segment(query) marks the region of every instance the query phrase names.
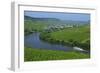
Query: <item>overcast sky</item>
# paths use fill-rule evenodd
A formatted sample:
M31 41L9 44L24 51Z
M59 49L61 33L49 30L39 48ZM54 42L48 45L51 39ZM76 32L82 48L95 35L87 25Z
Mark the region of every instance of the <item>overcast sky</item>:
M36 12L32 11L24 11L24 15L38 18L55 18L63 20L67 20L80 21L86 21L90 20L90 14L82 13L68 13L54 12L38 12L34 11Z

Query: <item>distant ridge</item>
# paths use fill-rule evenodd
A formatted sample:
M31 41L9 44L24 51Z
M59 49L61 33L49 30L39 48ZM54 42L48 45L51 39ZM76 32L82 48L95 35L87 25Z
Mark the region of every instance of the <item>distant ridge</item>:
M32 21L36 20L41 21L53 20L54 21L55 20L56 21L60 21L60 19L54 18L39 18L27 16L24 16L24 19L27 20L34 20Z
M90 20L86 21L79 21L67 20L62 20L55 18L40 18L28 16L24 16L24 20L28 20L37 21L43 21L50 24L68 24L72 25L75 24L73 25L77 24L81 25L86 24L90 24Z

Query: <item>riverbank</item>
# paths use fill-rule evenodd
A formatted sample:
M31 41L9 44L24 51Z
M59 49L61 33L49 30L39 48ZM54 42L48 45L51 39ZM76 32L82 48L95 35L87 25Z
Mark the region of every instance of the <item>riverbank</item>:
M89 40L90 36L90 26L83 26L81 27L67 28L62 30L51 32L42 32L40 35L40 39L50 43L61 44L62 45L74 47L75 46L82 48L85 50L88 50L89 52L90 48L90 38Z
M72 59L86 59L90 58L90 55L88 54L81 53L77 51L71 51L67 52L65 51L51 50L46 50L34 48L24 48L24 61L41 61L54 60L65 60L69 59L67 60Z

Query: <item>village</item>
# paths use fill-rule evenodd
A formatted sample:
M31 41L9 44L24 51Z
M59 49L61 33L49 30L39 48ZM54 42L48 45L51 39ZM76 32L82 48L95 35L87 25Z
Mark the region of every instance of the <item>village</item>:
M72 28L82 26L78 24L72 24L74 25L70 24L53 24L51 25L46 26L48 27L44 27L44 31L51 31L49 32L53 31L60 30L67 28Z

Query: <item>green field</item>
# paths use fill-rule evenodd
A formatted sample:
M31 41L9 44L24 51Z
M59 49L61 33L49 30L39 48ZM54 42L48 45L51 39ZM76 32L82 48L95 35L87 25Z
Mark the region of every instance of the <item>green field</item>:
M65 60L70 59L83 59L90 58L89 54L86 54L74 51L68 52L61 51L53 50L49 50L37 49L29 48L25 48L24 51L24 61L40 61L53 60L62 60L67 59Z
M68 46L68 45L71 46L77 46L87 50L91 49L90 48L90 26L84 26L80 27L66 28L58 31L50 32L45 32L41 33L40 38L44 40L45 41L52 43L62 44Z
M89 39L90 35L90 33L89 35L90 31L89 27L78 27L76 28L67 28L60 31L58 31L50 33L51 37L51 38L56 39L60 40L58 39L62 40L66 40L67 41L72 39L73 40L77 41L82 42L87 39Z

